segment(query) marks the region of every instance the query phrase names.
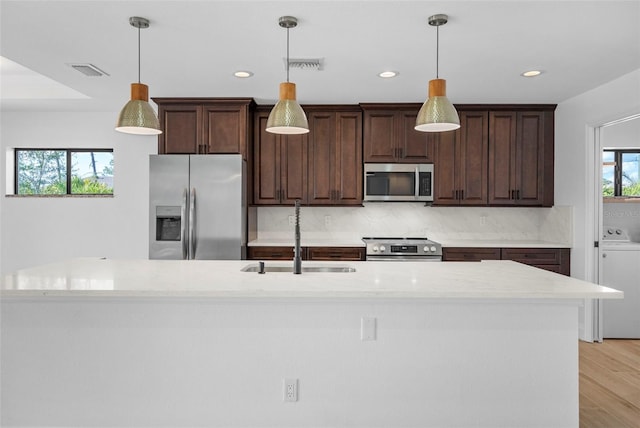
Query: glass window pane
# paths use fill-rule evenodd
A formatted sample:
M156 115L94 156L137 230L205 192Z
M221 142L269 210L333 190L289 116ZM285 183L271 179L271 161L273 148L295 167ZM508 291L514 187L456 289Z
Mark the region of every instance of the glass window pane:
M622 153L622 195L627 196L640 196L640 183L639 179L640 165L640 152L636 153Z
M17 186L17 193L25 195L34 194L66 194L66 151L62 150L16 150Z
M97 151L91 151L87 152L71 152L71 194L113 194L113 152Z
M603 164L602 169L602 178L603 196L607 197L610 196L614 196L615 168L615 152L609 151L603 151L602 160Z

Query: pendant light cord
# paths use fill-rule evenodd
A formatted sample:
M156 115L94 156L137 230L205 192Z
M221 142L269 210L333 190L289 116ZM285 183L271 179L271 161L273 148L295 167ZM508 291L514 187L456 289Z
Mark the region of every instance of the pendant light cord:
M286 67L286 80L288 84L289 82L289 28L287 26L287 48Z
M141 47L140 41L141 37L140 36L140 28L138 25L138 83L141 83L141 71L140 73L141 65L141 54L140 52L141 50L140 45Z
M439 77L439 26L436 27L437 35L437 39L436 58L436 79L440 78Z

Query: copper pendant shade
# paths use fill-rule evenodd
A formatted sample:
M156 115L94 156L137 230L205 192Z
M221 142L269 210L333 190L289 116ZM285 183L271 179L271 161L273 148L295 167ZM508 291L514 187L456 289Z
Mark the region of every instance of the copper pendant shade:
M148 102L148 86L144 84L140 83L140 29L149 28L149 20L139 17L129 17L130 25L138 29L138 83L131 83L131 100L124 106L119 115L115 130L120 132L139 135L157 135L162 133L156 113Z
M429 81L429 89L428 98L419 111L416 121L415 129L424 132L441 132L453 130L460 128L460 122L457 112L452 104L446 96L446 81L438 77L439 55L439 33L438 31L437 42L436 79ZM429 24L438 28L442 25L446 24L448 20L448 16L443 14L440 14L429 17Z
M279 96L279 100L270 113L267 122L265 131L278 134L303 134L309 132L308 122L305 114L303 110L296 100L296 85L289 82L289 29L297 26L297 18L290 16L284 16L279 18L279 25L287 30L287 56L286 61L287 81L280 84Z

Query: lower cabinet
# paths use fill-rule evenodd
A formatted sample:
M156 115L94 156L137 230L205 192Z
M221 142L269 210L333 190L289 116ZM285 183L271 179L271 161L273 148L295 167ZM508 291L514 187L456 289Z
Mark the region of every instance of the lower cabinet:
M302 247L301 255L303 260L328 261L365 261L365 247ZM294 254L294 248L291 246L273 247L262 246L260 247L248 247L248 259L253 260L293 260Z
M346 261L364 261L366 258L365 247L308 247L306 252L308 260L315 260L319 261L322 260L329 261L333 260Z
M294 246L272 247L260 247L248 247L247 255L248 259L253 260L293 260L294 254ZM304 248L302 254L304 259Z
M478 248L456 247L451 247L449 248L443 248L443 261L470 261L493 260L501 260L501 252L500 248Z
M443 249L443 261L470 261L493 260L511 260L539 268L570 276L570 248L486 248L464 247L448 247Z

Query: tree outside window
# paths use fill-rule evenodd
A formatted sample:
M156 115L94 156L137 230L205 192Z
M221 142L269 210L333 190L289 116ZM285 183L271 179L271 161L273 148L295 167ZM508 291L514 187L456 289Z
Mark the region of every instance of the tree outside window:
M621 196L628 197L640 197L640 150L636 149L628 150L604 150L602 158L603 164L603 197L609 197Z
M113 194L113 151L102 149L15 149L16 178L16 194L23 195L60 195L71 194L80 195L103 194Z

